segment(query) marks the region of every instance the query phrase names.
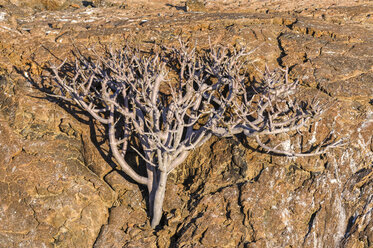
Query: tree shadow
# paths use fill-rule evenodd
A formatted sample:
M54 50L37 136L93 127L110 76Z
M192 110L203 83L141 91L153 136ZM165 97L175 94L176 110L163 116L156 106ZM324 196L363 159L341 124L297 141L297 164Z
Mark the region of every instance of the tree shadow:
M185 6L179 6L171 4L166 4L166 6L173 8L174 8L179 11L181 10L182 11L186 12L187 10Z
M14 67L15 71L25 80L30 83L32 87L43 94L45 96L28 95L33 98L42 99L50 102L56 104L79 122L89 127L89 139L97 150L102 158L112 169L108 174L114 171L118 172L122 176L129 182L139 185L143 198L147 200L148 196L144 186L139 184L121 170L120 167L113 159L112 151L108 146L109 139L108 138L108 126L96 122L94 118L89 113L82 109L74 102L55 95L55 91L60 89L50 81L52 80L49 75L52 75L52 71L50 67L46 66L42 67L36 61L32 61L42 69L42 74L47 74L47 76L35 75L29 70L25 70ZM135 155L140 163L146 163L134 152L130 148L126 155L126 160L131 167L140 175L145 175L146 171L145 166L140 166L132 161L135 159L127 159L131 156ZM64 77L71 77L71 72L68 68L74 65L65 62L66 66L66 70L61 71ZM50 50L46 50L59 61L64 61L55 55Z

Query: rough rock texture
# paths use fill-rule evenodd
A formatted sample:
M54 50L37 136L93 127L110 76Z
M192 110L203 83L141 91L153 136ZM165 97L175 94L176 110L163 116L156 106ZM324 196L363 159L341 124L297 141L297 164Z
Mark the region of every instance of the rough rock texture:
M0 247L245 247L373 247L373 5L371 1L249 1L205 1L203 8L187 11L185 1L46 1L4 1L0 2L0 110ZM302 80L301 98L317 97L332 103L317 126L313 126L307 136L308 140L322 140L331 129L339 137L346 137L347 143L343 148L334 150L325 156L302 159L290 159L261 152L253 140L238 137L234 139L212 139L193 153L184 164L170 175L166 195L162 227L156 230L150 229L146 203L146 191L126 178L116 167L106 143L105 130L82 113L77 112L69 106L61 106L44 98L44 94L30 83L30 78L48 74L42 67L71 56L72 44L86 51L93 45L104 44L116 47L128 42L148 49L154 44L172 44L178 35L197 43L198 47L208 47L208 41L256 49L251 55L253 63L249 70L255 74L255 68L290 67L290 76Z
M22 82L15 83L9 78L1 78L1 88L0 141L0 190L1 194L0 203L0 247L91 247L97 236L102 225L106 222L109 215L108 208L112 206L115 199L115 192L104 182L84 165L88 157L84 152L84 145L80 137L79 125L65 122L70 118L55 105L36 98L40 95Z

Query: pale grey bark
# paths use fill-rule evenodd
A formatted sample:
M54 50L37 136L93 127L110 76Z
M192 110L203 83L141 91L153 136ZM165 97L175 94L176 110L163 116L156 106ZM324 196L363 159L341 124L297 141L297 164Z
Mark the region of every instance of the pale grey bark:
M153 209L153 217L151 222L151 226L154 228L158 225L161 219L162 215L163 204L165 195L167 178L167 172L163 171L160 171L159 181L157 187L155 187L156 189L153 204L154 204Z

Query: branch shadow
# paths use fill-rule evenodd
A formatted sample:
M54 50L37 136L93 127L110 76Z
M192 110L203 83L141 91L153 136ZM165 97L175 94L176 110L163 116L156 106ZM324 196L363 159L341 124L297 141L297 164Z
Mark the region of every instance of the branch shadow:
M181 10L182 11L186 12L187 10L185 6L179 6L171 4L166 4L166 6L173 8L174 8L179 11Z
M112 169L108 174L109 174L115 171L125 178L124 179L131 183L138 185L144 199L148 202L147 198L146 187L135 182L132 178L128 176L121 170L119 165L114 161L111 149L103 147L108 143L108 127L105 125L97 124L94 119L89 113L82 109L75 103L56 96L54 92L60 88L54 85L49 81L51 80L49 75L52 75L52 71L50 67L45 66L43 67L34 60L32 62L34 63L42 69L42 74L47 74L47 76L39 75L35 75L29 70L24 70L20 68L14 67L15 71L35 89L43 94L43 96L31 95L27 95L30 97L45 100L50 102L56 104L79 122L89 127L89 139L97 150L102 158ZM130 162L126 159L129 165L140 175L146 175L146 169L141 170L142 166L135 166L135 164ZM45 48L57 61L64 62L51 51ZM69 76L69 70L63 71L63 75L67 77ZM65 62L69 68L73 66ZM140 163L145 163L140 159L139 157ZM73 57L77 55L73 53ZM131 151L127 152L131 154ZM105 179L106 174L103 178Z

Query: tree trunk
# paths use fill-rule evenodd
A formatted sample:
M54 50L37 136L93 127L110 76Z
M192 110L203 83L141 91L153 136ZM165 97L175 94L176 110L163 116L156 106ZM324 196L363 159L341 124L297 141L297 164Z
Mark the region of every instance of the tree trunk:
M152 228L155 228L159 223L161 219L162 215L162 211L164 198L165 194L167 178L167 171L159 171L160 175L158 185L153 185L153 191L154 189L156 190L153 204L153 216L151 224Z

